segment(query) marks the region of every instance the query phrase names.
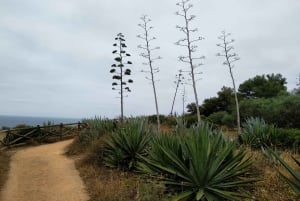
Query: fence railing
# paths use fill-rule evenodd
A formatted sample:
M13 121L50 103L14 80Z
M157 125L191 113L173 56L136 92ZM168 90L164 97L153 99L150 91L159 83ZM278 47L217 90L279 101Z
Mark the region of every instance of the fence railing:
M1 133L4 133L4 137L0 142L3 145L9 147L25 144L34 143L39 143L53 141L61 140L66 138L71 137L78 135L80 131L89 127L86 123L79 122L77 123L73 123L63 124L63 123L55 125L43 126L38 125L34 127L15 128L15 129L2 130Z

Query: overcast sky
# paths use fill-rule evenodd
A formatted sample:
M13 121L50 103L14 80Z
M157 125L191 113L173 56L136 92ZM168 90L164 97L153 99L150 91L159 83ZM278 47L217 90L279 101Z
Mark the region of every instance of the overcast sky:
M111 90L112 79L109 71L114 57L111 53L114 49L112 45L117 33L122 32L126 37L127 50L132 56L132 91L125 100L124 112L126 116L134 115L155 114L153 91L142 70L147 70L147 66L142 66L143 60L139 55L141 50L136 47L143 42L135 36L143 31L138 26L142 14L147 14L152 20L153 29L151 35L158 39L153 42L153 46L161 46L154 54L163 58L154 64L160 68L160 72L154 76L160 81L156 82L160 114L169 114L175 89L174 82L176 73L181 69L188 70L188 66L178 61L178 56L186 53L185 49L173 44L184 35L176 29L176 25L183 25L183 20L174 14L179 8L173 0L13 0L0 0L0 115L21 115L55 117L91 117L95 116L116 117L120 114L120 101L117 97L116 91ZM235 64L234 73L237 85L248 79L258 75L273 73L281 73L288 81L287 87L290 90L296 87L296 78L300 71L300 0L190 0L195 6L189 11L197 16L191 25L199 30L196 36L202 36L206 39L199 42L197 56L203 55L207 58L203 62L201 79L197 84L197 89L201 103L206 98L215 96L222 86L232 86L227 66L222 65L223 59L215 56L219 50L216 44L222 30L232 33L232 37L236 40L234 44L235 51L242 59ZM186 103L194 102L194 97L190 85L186 85ZM175 103L175 111L182 113L181 91Z

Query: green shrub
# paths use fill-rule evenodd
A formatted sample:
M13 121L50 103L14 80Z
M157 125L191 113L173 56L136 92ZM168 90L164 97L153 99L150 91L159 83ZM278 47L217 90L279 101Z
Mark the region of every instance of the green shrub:
M258 148L262 146L275 146L279 144L277 136L277 131L274 125L270 125L266 124L264 120L260 118L256 118L252 117L248 119L242 125L243 129L243 133L240 136L241 143L250 146L254 148Z
M177 122L177 118L171 116L167 116L169 117L166 117L165 121L162 123L169 126L176 126Z
M220 112L216 112L209 115L208 118L212 123L219 125L225 125L230 128L233 128L235 124L235 118L227 112L225 111L218 111Z
M157 115L149 115L148 117L147 115L148 122L152 124L156 124L157 122ZM165 122L166 118L167 117L163 115L159 115L160 123L161 123Z
M277 140L280 144L280 147L288 149L291 149L296 153L300 151L299 149L300 141L300 130L298 129L294 129L278 128L277 131Z
M280 97L264 99L264 98L249 99L245 99L240 102L240 107L241 119L244 120L251 117L260 117L264 119L267 123L276 125L277 127L284 128L300 128L300 121L296 118L300 116L300 95L289 95L287 96L280 96Z
M137 162L139 161L141 156L146 156L146 151L150 142L152 137L151 132L149 134L147 131L148 128L147 123L144 119L132 119L123 127L112 133L106 141L105 143L104 158L104 162L106 166L115 168L119 168L125 170L133 170L137 167Z
M93 141L100 139L103 135L107 134L117 129L118 125L118 123L117 121L104 118L100 118L96 117L93 119L86 119L82 122L88 124L88 129L85 130L79 134L79 138L78 142L83 145L86 146L90 145Z
M182 117L185 122L186 122L186 126L189 128L194 126L197 125L198 119L197 120L197 115L192 114L188 114L183 116ZM201 121L204 122L209 121L204 115L201 115Z
M241 150L237 150L234 142L227 142L219 131L215 131L207 124L203 123L201 127L188 129L186 135L163 135L155 136L152 143L152 147L147 158L143 157L144 161L140 164L139 169L144 172L153 176L160 178L169 190L176 193L174 200L201 200L205 201L222 200L241 200L241 198L248 197L246 193L241 191L240 187L245 187L255 181L247 175L251 162L250 158L245 158L245 152Z

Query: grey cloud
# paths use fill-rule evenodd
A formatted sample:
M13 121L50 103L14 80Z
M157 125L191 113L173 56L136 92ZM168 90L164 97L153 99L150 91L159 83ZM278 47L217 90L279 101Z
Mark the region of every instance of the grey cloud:
M128 50L132 55L133 91L125 100L125 115L138 115L154 113L154 109L152 89L141 70L148 67L142 65L143 59L137 55L141 52L136 46L142 42L135 36L141 32L137 25L142 14L148 14L154 27L152 34L158 39L152 44L162 47L155 54L164 58L154 64L162 70L157 75L158 81L159 107L162 113L168 115L174 91L173 85L174 77L180 68L189 69L186 65L178 62L177 56L185 53L184 49L173 45L183 35L174 27L182 22L179 17L173 14L178 10L173 0L153 1L142 0L138 1L127 0L114 2L107 0L71 0L61 1L57 0L47 1L30 0L26 1L11 0L0 2L0 89L3 97L0 102L4 107L0 109L1 114L7 114L80 117L91 117L95 115L114 117L119 115L119 100L116 93L111 90L111 76L108 71L113 62L112 47L114 37L119 31L125 34ZM192 1L195 5L192 11L198 17L192 24L200 30L198 34L206 38L199 43L199 55L205 55L204 64L201 68L202 73L198 86L199 96L201 100L215 95L222 86L232 86L226 67L222 65L222 59L214 55L220 50L216 47L217 37L224 28L236 38L235 49L241 58L234 70L238 84L258 74L275 73L281 73L288 78L288 88L293 89L296 76L299 72L300 60L298 54L300 43L300 16L299 12L300 4L298 0L275 1L267 0L242 1L234 0L223 1L218 0L209 1ZM187 103L194 101L191 86L186 86L187 90ZM182 108L179 95L175 105L176 111L181 112Z

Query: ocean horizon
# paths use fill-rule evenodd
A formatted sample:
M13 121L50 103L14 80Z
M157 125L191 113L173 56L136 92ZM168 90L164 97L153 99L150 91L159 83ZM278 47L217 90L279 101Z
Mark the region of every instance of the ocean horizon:
M79 121L81 121L81 119L77 118L73 118L53 117L43 117L23 116L16 116L0 115L0 129L4 127L14 128L15 127L18 125L23 125L34 126L46 124L49 122L52 124L69 123L75 123Z

